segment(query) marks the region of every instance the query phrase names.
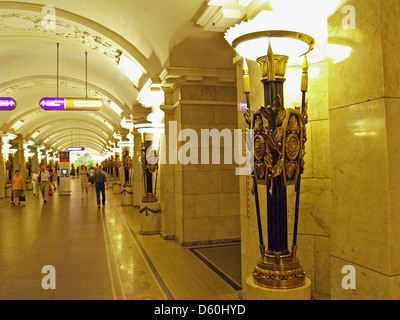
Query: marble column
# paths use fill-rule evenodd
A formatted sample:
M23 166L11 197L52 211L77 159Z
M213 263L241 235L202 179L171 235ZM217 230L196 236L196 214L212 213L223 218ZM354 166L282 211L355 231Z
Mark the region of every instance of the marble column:
M183 246L195 244L206 244L235 241L240 239L239 188L239 178L235 173L236 163L225 163L223 148L225 139L220 140L221 144L218 148L209 139L209 146L202 148L201 141L202 129L209 130L216 129L220 134L222 130L227 129L233 140L234 131L237 127L237 109L235 75L234 70L223 70L187 69L167 70L163 73L165 99L165 105L170 107L163 107L163 111L170 108L165 117L167 152L166 164L162 166L162 183L161 197L163 204L162 232L170 233L173 229L175 240ZM188 163L182 163L179 159L179 152L183 151L182 147L189 142L192 138L182 136L179 142L178 135L185 129L191 133L198 143L197 147L186 153L185 157L193 156L193 160ZM219 163L212 163L212 153L219 153L221 157ZM170 124L175 125L174 133L170 131Z
M400 129L398 119L400 122L400 66L398 59L400 44L397 39L400 32L400 3L396 0L345 0L328 21L330 44L351 46L352 53L347 59L329 66L329 97L332 193L331 234L331 285L332 299L400 299L400 238L397 233L400 226L400 183L399 155ZM354 267L355 289L347 289L341 285L345 276L342 272L344 266ZM343 15L342 8L346 5L353 9ZM346 23L353 18L353 24Z
M160 161L160 170L163 174L160 174L160 193L161 213L161 230L160 234L163 239L173 239L175 234L175 212L174 169L174 165L169 165L164 161ZM164 113L165 137L169 137L169 128L168 124L170 121L174 121L174 116L173 107L169 105L164 105L160 107ZM159 155L165 159L169 159L170 147L172 150L174 146L169 145L169 149L166 146L166 139L163 139L160 144L160 148L165 155Z
M17 150L15 154L14 155L14 161L13 174L14 174L16 170L19 170L21 175L22 175L24 180L25 182L27 178L26 161L25 161L24 144L23 135L18 135L16 139L14 139L11 143Z
M133 132L134 138L134 147L132 160L133 172L132 186L133 188L133 206L135 207L139 207L143 194L142 189L142 185L141 180L142 176L141 173L142 171L140 162L141 150L141 134L138 132Z
M32 151L34 154L32 157L32 172L36 171L35 170L36 168L39 172L40 169L39 166L40 162L38 152L37 147L30 147Z

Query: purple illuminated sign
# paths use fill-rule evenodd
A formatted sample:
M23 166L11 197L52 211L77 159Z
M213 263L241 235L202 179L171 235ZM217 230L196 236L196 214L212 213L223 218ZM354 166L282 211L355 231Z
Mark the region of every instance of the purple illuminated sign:
M63 98L44 98L40 100L40 105L43 109L60 110L64 110L65 108L65 99Z
M83 147L71 147L67 148L67 151L83 151L86 149Z
M16 103L14 99L5 97L0 97L0 110L12 110L16 107Z
M247 103L245 102L238 102L238 111L241 112L239 111L244 111L247 107Z

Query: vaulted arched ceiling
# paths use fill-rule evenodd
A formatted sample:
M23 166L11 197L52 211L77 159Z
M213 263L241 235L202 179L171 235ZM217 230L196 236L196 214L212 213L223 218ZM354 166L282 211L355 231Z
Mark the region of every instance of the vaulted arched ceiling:
M134 114L137 107L136 97L148 79L159 82L159 76L168 60L170 48L173 44L173 38L177 31L188 23L203 4L202 0L181 1L175 0L128 1L124 0L107 1L103 0L48 0L46 6L53 6L55 11L55 28L47 26L45 19L50 12L42 1L24 0L26 1L0 1L0 96L14 98L17 102L17 109L10 111L0 111L0 131L21 134L25 140L47 141L45 145L63 149L72 144L84 141L90 148L99 152L113 139L113 133L119 130L122 117L130 117L142 121L146 113ZM40 108L39 102L42 97L56 97L57 93L61 97L81 97L100 98L105 102L102 111L46 111ZM118 64L121 53L136 65L134 79L128 77ZM59 55L57 59L57 42L59 46ZM87 52L87 66L84 60Z

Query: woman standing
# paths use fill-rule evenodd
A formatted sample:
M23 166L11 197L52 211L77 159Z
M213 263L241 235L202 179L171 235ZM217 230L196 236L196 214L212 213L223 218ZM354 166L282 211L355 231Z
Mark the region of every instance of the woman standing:
M37 195L38 191L39 182L38 179L39 174L38 173L38 169L35 169L34 173L32 175L33 194L35 196Z
M20 203L20 196L21 196L24 189L24 181L22 175L21 176L19 170L17 170L16 169L15 174L12 179L12 184L11 189L12 187L13 200L12 204L14 205L16 204L16 200L18 200L18 206Z
M82 196L83 199L84 195L84 189L86 189L86 198L88 198L88 190L89 184L88 177L88 173L84 165L82 165L79 171L80 173L81 180Z

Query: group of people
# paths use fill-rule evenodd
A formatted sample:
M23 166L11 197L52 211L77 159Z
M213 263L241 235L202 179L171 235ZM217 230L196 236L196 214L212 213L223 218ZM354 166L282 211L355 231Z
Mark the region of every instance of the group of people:
M88 192L89 184L94 184L96 188L96 199L98 208L100 208L100 202L104 207L106 202L105 192L106 188L108 190L107 176L103 170L103 166L100 166L96 171L93 167L87 170L85 165L82 165L79 171L82 193L82 198L84 197L84 193L86 190L86 196L88 199ZM36 169L32 175L33 195L36 196L39 189L43 199L44 203L46 203L49 197L57 188L54 184L53 180L56 174L57 176L57 186L60 181L59 168L57 174L54 173L50 166L41 166L40 172ZM19 205L24 191L24 180L19 170L16 170L12 180L11 188L12 192L12 205Z
M38 193L39 189L41 193L43 198L44 203L46 203L50 194L57 189L53 182L53 170L48 166L41 166L40 172L36 169L32 175L33 193L35 197ZM24 180L19 170L16 170L14 175L12 179L11 187L12 195L12 205L20 205L21 198L23 195L24 189Z

